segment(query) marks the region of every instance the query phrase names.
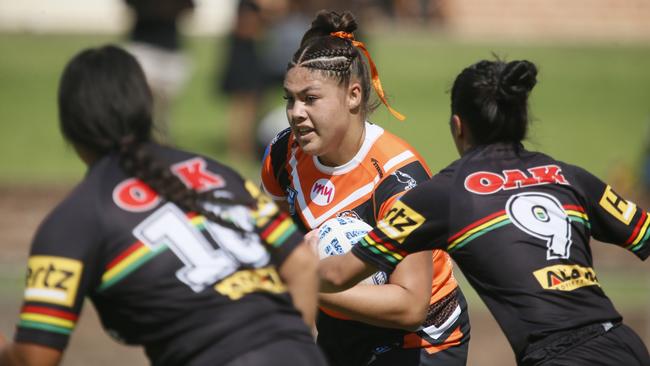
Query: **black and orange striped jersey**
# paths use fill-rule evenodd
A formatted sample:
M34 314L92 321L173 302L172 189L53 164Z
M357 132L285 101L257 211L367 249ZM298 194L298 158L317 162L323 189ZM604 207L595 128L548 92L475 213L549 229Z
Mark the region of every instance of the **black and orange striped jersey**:
M385 216L398 197L418 184L429 179L430 171L418 153L404 141L376 125L366 122L364 140L357 154L347 163L341 166L331 167L323 165L316 156L307 154L301 150L289 129L280 133L269 146L265 155L262 171L262 184L267 193L277 200L287 200L291 214L296 222L306 230L314 229L328 219L339 216L353 216L374 226L379 218ZM451 259L442 251L434 251L432 256L434 271L430 310L425 323L419 332L411 333L402 330L377 327L351 320L328 309L321 309L317 323L319 343L333 365L352 365L363 364L371 355L374 348L388 345L409 348L425 348L431 355L467 341L469 337L469 325L464 298L453 276Z
M593 266L589 238L620 245L645 260L649 255L650 219L645 211L616 193L611 187L581 168L558 161L544 154L525 150L521 145L496 144L474 148L431 179L405 194L371 232L352 249L355 255L389 273L408 253L436 248L448 251L496 318L520 361L528 345L551 334L591 324L620 321L621 317L601 288Z
M234 205L209 207L216 213L245 230L247 234L241 234L178 208L175 204L165 201L140 180L125 175L115 154L104 157L93 164L82 182L45 219L34 238L29 259L24 301L15 338L17 342L34 343L57 349L65 348L86 297L93 302L107 332L122 343L143 345L153 365L218 365L254 348L285 337L313 342L310 331L295 308L276 269L302 240L303 236L287 214L280 212L271 199L261 194L256 185L245 181L234 171L207 158L152 144L150 151L189 187L223 197L257 199L257 207Z

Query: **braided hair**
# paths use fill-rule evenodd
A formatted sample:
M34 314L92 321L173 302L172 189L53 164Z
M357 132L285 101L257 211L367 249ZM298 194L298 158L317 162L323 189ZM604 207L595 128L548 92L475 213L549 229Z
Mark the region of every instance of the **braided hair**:
M347 11L340 14L332 11L321 10L316 16L312 23L311 27L304 35L298 49L294 54L286 69L288 70L294 67L303 67L320 72L324 77L336 79L340 84L348 86L352 77L360 82L362 89L362 103L364 114L368 116L379 104L370 102L371 86L368 69L359 50L348 40L332 36L331 33L340 31L352 33L357 29L357 23L351 12Z
M528 105L528 97L537 81L537 67L529 61L521 60L506 62L500 60L492 61L483 60L464 69L457 77L453 85L451 93L451 106L452 114L458 115L469 126L474 144L489 144L497 142L521 142L526 136L529 124Z
M252 197L229 198L225 197L217 197L211 192L198 192L188 187L170 170L168 165L161 162L151 151L152 133L152 95L143 72L135 58L121 48L111 45L102 47L87 49L79 53L69 62L64 71L59 85L58 98L60 128L64 137L69 143L82 148L98 157L113 153L119 154L121 166L128 175L138 178L150 187L166 200L174 203L186 212L195 212L204 216L209 220L242 233L242 229L205 207L205 203L230 205L241 204L249 206L253 204Z

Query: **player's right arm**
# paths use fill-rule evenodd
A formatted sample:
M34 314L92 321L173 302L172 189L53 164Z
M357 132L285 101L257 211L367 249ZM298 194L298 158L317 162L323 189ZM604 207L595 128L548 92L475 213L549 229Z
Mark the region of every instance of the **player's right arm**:
M393 204L384 218L378 222L377 226L354 246L351 251L344 255L329 257L319 262L322 292L335 292L347 289L379 269L390 274L405 257L412 253L434 249L446 249L449 203L448 186L444 177L437 176L419 185L405 194Z
M59 365L62 357L62 351L34 344L12 343L5 346L0 345L0 366L54 366Z
M93 245L99 241L96 236L101 232L94 215L82 208L92 206L75 199L68 199L61 204L44 220L34 238L28 260L26 282L22 306L13 342L3 347L0 357L0 365L57 365L60 361L81 310L86 293L98 279L94 268L99 256Z

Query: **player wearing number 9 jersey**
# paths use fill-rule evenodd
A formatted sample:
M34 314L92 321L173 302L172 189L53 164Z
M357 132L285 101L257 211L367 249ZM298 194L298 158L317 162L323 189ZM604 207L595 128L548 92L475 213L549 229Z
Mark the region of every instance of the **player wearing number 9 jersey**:
M650 254L650 218L647 212L621 197L610 187L584 169L558 161L542 153L527 151L521 143L527 130L527 98L536 82L537 67L526 61L482 61L465 69L457 78L452 89L451 133L462 157L426 182L406 193L393 207L389 214L345 256L320 261L325 290L340 289L378 269L390 272L405 256L418 251L436 248L447 250L493 314L511 344L519 365L650 365L650 359L645 345L631 329L621 323L621 317L601 288L593 266L589 238L617 244L645 260Z
M152 365L326 365L297 307L309 323L314 319L316 306L316 258L302 242L303 238L288 216L284 214L250 182L246 182L230 168L204 157L159 145L151 141L151 95L140 67L132 56L119 48L109 46L83 51L68 64L62 78L59 93L59 107L62 133L89 166L85 178L42 223L34 239L29 258L25 293L14 343L0 348L0 365L57 365L87 296L93 302L108 333L119 341L143 346Z

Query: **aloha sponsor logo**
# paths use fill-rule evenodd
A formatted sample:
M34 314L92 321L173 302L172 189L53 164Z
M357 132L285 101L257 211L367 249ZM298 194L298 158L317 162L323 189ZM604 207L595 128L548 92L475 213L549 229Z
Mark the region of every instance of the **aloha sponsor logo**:
M534 271L533 274L542 287L547 290L570 291L587 286L600 286L595 271L590 267L585 267L578 265L553 265Z

